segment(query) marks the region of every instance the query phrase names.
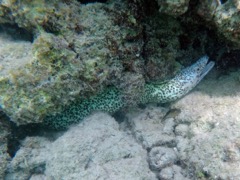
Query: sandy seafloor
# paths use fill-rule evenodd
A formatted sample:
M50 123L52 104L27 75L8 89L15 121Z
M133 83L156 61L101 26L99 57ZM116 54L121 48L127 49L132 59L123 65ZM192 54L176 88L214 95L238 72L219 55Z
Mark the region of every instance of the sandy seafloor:
M66 132L54 134L49 138L40 136L28 137L21 141L20 149L16 153L15 157L4 162L6 165L6 180L20 180L29 179L33 180L44 179L116 179L120 180L129 179L133 180L142 179L164 179L168 180L195 179L240 179L240 71L229 71L227 74L223 75L214 69L196 88L183 98L169 105L161 106L154 104L147 105L146 108L136 108L132 110L120 119L116 119L106 113L96 112L79 124L72 127ZM23 52L28 52L31 47L30 43L23 44L13 43L0 38L1 63L5 60L9 60L4 64L12 66L11 60L20 60L28 54L22 52L16 48L25 49ZM7 48L13 49L7 52ZM5 66L0 68L4 70Z

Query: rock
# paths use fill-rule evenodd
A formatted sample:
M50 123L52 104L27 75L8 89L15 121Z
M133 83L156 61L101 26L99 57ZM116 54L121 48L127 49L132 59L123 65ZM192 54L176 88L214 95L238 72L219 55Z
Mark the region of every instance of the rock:
M14 39L8 34L1 32L0 35L0 60L1 64L0 69L0 77L5 76L23 66L27 63L28 63L32 60L33 56L31 52L32 44L31 42L27 41L20 40L16 41L16 39Z
M229 76L222 76L216 80L213 75L209 78L205 80L186 96L174 103L172 103L170 108L158 107L149 104L145 109L138 109L127 114L127 118L121 122L121 129L117 122L107 114L101 113L96 113L87 118L74 127L72 127L53 142L51 142L45 138L33 137L28 137L22 144L22 146L8 166L6 180L23 179L46 178L53 177L57 179L61 178L66 179L74 179L78 178L85 179L107 178L112 179L137 179L141 178L150 179L201 179L205 178L236 179L240 176L238 167L240 159L239 147L240 147L239 134L240 120L239 122L240 113L239 109L240 95L239 89L240 85L239 81L240 71L236 72L232 72ZM172 117L166 116L169 108L174 109L180 109L180 111Z
M184 124L180 124L176 126L175 129L175 134L178 136L187 137L189 134L189 129L188 125Z
M203 1L199 1L198 7L197 9L197 13L206 20L206 21L214 24L220 36L220 37L223 36L229 41L236 45L235 46L239 48L240 46L240 34L239 29L240 19L239 14L240 6L240 2L235 0L231 1L202 0Z
M163 129L163 133L166 134L170 135L174 135L174 129L175 123L173 118L167 118L169 119L165 119L165 124Z
M122 98L123 100L127 105L128 106L137 106L139 101L139 96L143 93L144 89L145 81L142 75L134 73L125 73L122 78L120 83L118 86L121 92L123 92Z
M239 161L240 154L238 150L239 145L240 109L239 111L240 94L239 90L240 86L238 79L240 71L230 73L228 76L222 76L216 80L213 75L210 79L204 80L197 88L198 90L191 93L174 104L173 108L181 108L181 113L175 118L177 123L191 123L188 127L189 131L189 134L186 139L184 135L178 137L177 145L180 161L187 162L188 166L190 170L189 174L194 174L198 178L206 176L218 179L235 179L240 177L239 168Z
M113 118L106 114L102 113L96 113L87 118L81 123L71 128L56 140L54 142L50 142L44 138L37 137L31 138L26 138L22 144L22 146L13 159L10 164L6 178L6 180L31 179L47 178L62 179L115 179L147 179L152 180L156 179L155 174L150 171L147 161L147 151L142 148L133 138L124 132L119 130L119 125Z
M44 175L34 174L36 175L32 175L29 180L45 180L48 178Z
M161 170L161 172L159 174L160 179L163 180L188 180L188 178L183 175L181 171L182 171L181 167L174 165L173 166L167 167Z
M79 16L78 16L80 9L79 10L80 3L75 0L70 2L66 3L62 0L57 0L53 2L48 2L47 5L45 1L41 0L25 1L21 1L21 3L16 3L16 1L6 0L0 2L0 23L3 24L3 23L16 24L20 27L26 29L30 32L34 31L38 31L42 29L45 29L51 32L55 32L59 31L63 32L70 29L74 29L78 24ZM68 19L71 18L71 20Z
M189 150L190 152L193 148L194 147L190 146L189 147L190 141L188 138L184 138L180 136L176 137L176 139L177 144L176 148L179 155L180 159L184 160L183 161L187 159L189 155Z
M189 0L158 0L159 10L160 13L164 13L172 16L179 16L185 13L188 9Z
M119 126L115 120L106 114L101 113L97 113L88 118L82 123L71 129L53 143L50 149L50 153L55 155L50 157L46 165L46 175L51 176L57 179L62 178L77 179L75 178L86 179L94 179L98 177L113 179L136 179L140 178L151 179L155 179L154 175L149 171L147 161L146 162L147 156L146 151L131 138L124 133L119 131Z
M48 147L50 142L46 139L41 137L28 137L22 142L21 147L17 152L15 156L9 164L7 170L7 174L5 178L7 180L15 180L22 179L20 180L29 179L32 175L34 176L37 174L43 174L45 169L45 164L49 155L47 146Z
M11 48L7 47L1 47L5 54L1 66L4 67L11 67L0 73L0 104L7 115L18 125L33 123L40 123L46 115L53 114L59 112L73 101L79 99L83 99L92 95L103 89L108 85L118 85L121 87L120 83L123 70L130 59L138 66L143 59L135 54L141 54L142 46L142 25L138 23L124 3L115 1L108 4L96 3L81 5L75 1L67 2L58 0L45 8L45 1L34 0L30 2L22 1L18 4L11 1L0 2L0 17L7 17L4 21L11 20L11 24L16 24L33 34L33 43L27 42L11 42ZM140 78L142 75L142 65L138 69L133 63L130 71L138 72ZM137 92L144 85L139 85L139 87L134 87L133 91L129 88L126 93ZM10 63L8 54L12 54L12 48L17 56L12 55ZM9 13L11 17L9 19L1 10ZM141 78L139 84L143 84L145 79ZM136 79L134 73L130 79ZM130 43L129 39L133 39Z
M142 111L138 111L134 113L131 113L127 114L128 119L128 123L131 125L133 134L138 141L142 144L144 148L150 148L156 146L165 145L174 146L175 144L175 137L173 134L172 130L173 122L168 123L168 121L163 121L163 118L165 114L169 111L165 108L160 107L148 106L147 108ZM170 120L172 119L167 119Z
M178 21L175 18L157 13L153 16L146 18L144 25L146 28L146 32L147 40L144 45L144 54L145 64L144 66L146 81L163 81L174 76L180 68L179 63L175 61L179 56L180 39L180 35L182 34L184 29Z
M149 154L149 163L152 170L159 170L164 168L175 163L178 160L177 155L173 149L172 148L160 147L155 147L153 148L152 148Z
M4 122L1 112L0 113L0 145L0 175L0 179L4 179L6 169L7 169L8 162L9 162L11 158L10 157L8 153L8 137L10 133L10 127L8 123L6 123L6 119Z

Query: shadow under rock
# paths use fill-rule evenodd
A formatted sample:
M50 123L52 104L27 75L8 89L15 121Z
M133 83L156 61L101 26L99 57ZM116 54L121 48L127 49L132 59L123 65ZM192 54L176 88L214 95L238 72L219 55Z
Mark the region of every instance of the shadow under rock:
M236 96L240 96L240 68L230 68L226 71L223 71L218 69L214 69L201 81L198 86L194 88L193 91L198 91L204 94L206 94L212 97Z
M10 36L13 40L20 41L26 41L33 42L34 38L34 35L30 32L22 28L18 27L18 25L6 24L1 24L0 27L0 33L5 33Z
M8 152L11 157L14 157L16 153L20 148L21 144L21 141L27 137L35 136L39 136L48 138L50 141L54 141L56 139L61 135L62 135L63 131L57 131L53 130L45 129L39 124L33 124L23 125L17 126L15 123L11 122L9 118L4 114L3 115L4 119L6 119L10 125L10 127L11 133L9 134L8 141ZM1 119L2 121L2 116Z

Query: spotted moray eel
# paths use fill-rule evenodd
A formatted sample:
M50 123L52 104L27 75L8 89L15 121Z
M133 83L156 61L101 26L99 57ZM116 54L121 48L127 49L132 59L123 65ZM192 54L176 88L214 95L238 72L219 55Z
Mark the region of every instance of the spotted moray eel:
M143 95L139 99L139 104L143 104L153 102L159 103L163 103L170 102L182 97L194 88L205 76L214 66L214 62L208 62L208 56L204 56L195 63L189 67L185 68L180 72L172 79L163 83L158 84L154 84L150 83L145 85ZM115 88L109 88L102 93L91 97L83 101L74 103L62 112L54 115L47 116L44 120L44 126L55 129L65 129L71 125L80 121L94 111L104 111L109 113L113 113L117 111L126 105L123 100L120 92Z

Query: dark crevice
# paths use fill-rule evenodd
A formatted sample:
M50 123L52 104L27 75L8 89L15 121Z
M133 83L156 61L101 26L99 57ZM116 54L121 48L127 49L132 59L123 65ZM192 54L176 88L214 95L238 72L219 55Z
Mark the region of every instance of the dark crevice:
M20 142L26 138L26 137L30 137L39 136L48 138L50 141L54 141L62 132L63 131L56 131L43 128L40 124L30 124L17 126L16 124L12 123L11 124L11 134L8 139L8 152L11 157L14 157L17 152L20 148Z
M124 121L126 118L126 113L122 111L117 111L117 112L113 114L114 119L120 124L120 123L124 122Z
M19 142L15 140L14 131L14 127L16 127L16 126L5 113L1 110L0 111L0 117L1 125L5 124L3 125L8 129L9 133L7 137L7 152L12 158L15 154L15 153L19 148Z
M222 70L225 71L229 70L230 69L238 69L240 66L240 60L239 62L240 56L240 50L234 50L227 52L227 49L226 52L224 52L218 61L217 68Z
M34 35L30 32L22 28L18 27L18 25L14 24L1 24L0 27L0 33L5 33L10 36L11 36L13 40L20 41L28 41L33 42L34 38Z
M225 4L228 0L220 0L221 4Z
M28 124L28 128L24 128L24 126L21 126L19 127L14 124L12 124L11 129L11 136L9 136L8 141L8 152L11 157L14 157L16 153L20 148L20 141L24 139L26 137L30 135L30 136L37 135L38 130L37 132L36 128L29 125Z

